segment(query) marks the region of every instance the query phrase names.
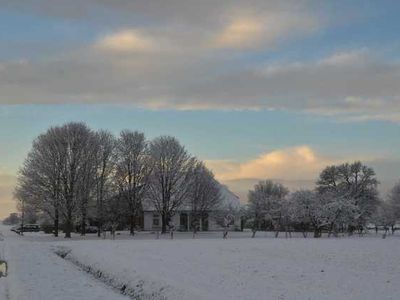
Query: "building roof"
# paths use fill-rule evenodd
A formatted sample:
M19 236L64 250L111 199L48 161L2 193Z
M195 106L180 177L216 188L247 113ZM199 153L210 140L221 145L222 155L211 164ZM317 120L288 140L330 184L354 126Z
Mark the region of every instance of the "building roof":
M219 208L224 209L237 210L240 208L241 204L240 199L238 196L228 189L229 188L225 185L220 184L220 191L222 200L221 201L221 207ZM151 200L146 200L143 204L143 210L146 211L155 211L155 209L154 205ZM185 203L183 203L179 209L180 210L187 211L191 210L191 208L189 204Z

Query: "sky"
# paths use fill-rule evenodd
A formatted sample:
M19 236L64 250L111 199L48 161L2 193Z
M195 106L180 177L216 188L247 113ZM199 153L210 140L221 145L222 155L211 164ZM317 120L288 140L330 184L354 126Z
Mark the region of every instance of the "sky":
M147 1L125 0L24 0L0 0L0 219L16 209L12 196L18 170L30 148L33 139L49 127L71 121L83 121L94 129L106 128L117 135L123 129L142 130L149 139L165 134L176 136L190 153L205 161L219 180L246 201L247 192L257 181L269 178L284 183L293 190L312 187L320 171L328 165L359 160L375 169L381 184L380 190L383 197L400 176L400 25L398 1L307 1L161 0Z

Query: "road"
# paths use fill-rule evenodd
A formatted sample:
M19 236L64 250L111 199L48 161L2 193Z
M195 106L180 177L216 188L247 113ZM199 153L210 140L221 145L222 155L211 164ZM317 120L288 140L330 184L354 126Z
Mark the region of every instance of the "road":
M108 287L103 283L95 279L78 268L54 254L49 243L28 240L10 231L8 226L0 225L0 259L6 260L8 264L8 276L0 278L0 299L13 300L84 300L116 300L129 299L120 294L115 290Z

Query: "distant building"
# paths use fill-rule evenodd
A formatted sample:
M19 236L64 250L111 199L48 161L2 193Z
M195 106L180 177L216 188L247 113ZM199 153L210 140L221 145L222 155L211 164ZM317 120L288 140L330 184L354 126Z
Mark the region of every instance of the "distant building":
M221 191L222 203L220 208L214 211L210 211L200 220L200 224L198 224L200 231L214 231L223 229L223 223L220 219L229 214L229 216L232 222L229 225L229 230L240 230L241 227L239 211L240 207L240 199L224 185L221 185ZM152 204L148 202L143 206L143 229L146 231L160 231L162 226L161 215L157 212ZM172 218L172 221L178 231L192 231L192 222L191 209L187 204L183 203Z

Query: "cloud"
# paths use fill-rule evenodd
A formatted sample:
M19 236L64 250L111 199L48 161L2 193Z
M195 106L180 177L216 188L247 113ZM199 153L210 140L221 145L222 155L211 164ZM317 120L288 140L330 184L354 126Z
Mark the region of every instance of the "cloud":
M151 51L152 43L139 44L140 38L126 39L126 43L113 43L126 34L117 33L75 52L38 61L13 61L0 63L0 104L27 103L123 103L153 109L203 110L208 109L266 109L302 112L331 116L338 116L344 120L357 121L376 119L398 122L400 117L400 64L388 62L378 58L368 51L357 51L339 52L314 61L281 63L269 63L259 66L247 66L231 67L236 57L216 55L205 50L185 51L172 50ZM103 51L94 51L93 47L100 45L104 46ZM123 56L113 55L122 51Z
M262 180L270 179L283 184L293 191L299 189L312 189L320 171L325 167L337 163L342 162L340 159L324 156L318 153L309 146L304 145L294 147L276 150L264 153L255 158L242 162L238 162L226 160L210 160L206 161L207 166L215 173L216 178L225 184L242 199L243 203L247 201L247 195L249 190L253 188L256 183Z
M225 27L221 33L216 37L215 42L215 46L223 48L242 48L251 47L255 45L259 44L263 34L264 29L262 24L259 20L251 19L252 18L247 19L243 18L244 19L237 19L233 21Z
M255 50L265 54L275 47L284 47L286 39L299 39L328 25L322 20L322 12L307 1L201 1L189 0L184 2L175 0L157 1L105 1L89 0L84 2L73 0L67 5L59 1L42 0L21 2L4 0L1 4L10 9L70 20L83 20L89 23L101 24L108 31L96 33L98 38L74 49L34 59L0 61L0 104L29 103L122 103L152 109L202 110L213 109L256 109L283 110L333 116L348 121L384 120L400 122L400 63L379 56L368 48L341 50L313 60L279 61L257 57L255 61L247 59Z
M335 53L331 55L320 60L320 61L317 63L323 67L337 67L341 66L344 67L350 65L354 66L357 65L362 65L368 61L368 49L362 48L363 49L358 49L347 51L343 51Z
M400 160L388 157L368 156L357 155L345 157L334 157L320 154L311 147L307 145L303 145L287 148L279 149L264 153L255 158L240 162L228 160L206 160L206 164L214 173L217 179L224 183L233 191L239 195L242 201L246 201L248 192L258 181L269 179L283 184L293 191L300 189L313 189L320 173L326 166L361 160L365 164L371 167L376 171L377 177L380 182L379 189L383 198L385 198L388 192L395 184L400 176L399 172Z
M248 12L245 14L241 11L232 17L231 15L223 30L216 35L214 43L216 47L225 48L270 48L290 37L308 34L316 30L320 27L319 20L313 15L295 10L286 9L284 10L277 10L257 12Z
M264 179L268 178L275 179L295 180L304 179L315 179L322 168L328 165L335 163L335 159L325 157L316 153L311 147L305 145L285 149L277 150L261 154L259 157L240 163L225 160L219 161L206 161L207 165L215 172L217 178L223 181L232 180L257 178Z
M156 45L154 41L150 38L145 36L137 30L122 30L112 34L107 35L99 40L95 43L95 47L102 49L100 50L121 52L151 51L155 49Z

